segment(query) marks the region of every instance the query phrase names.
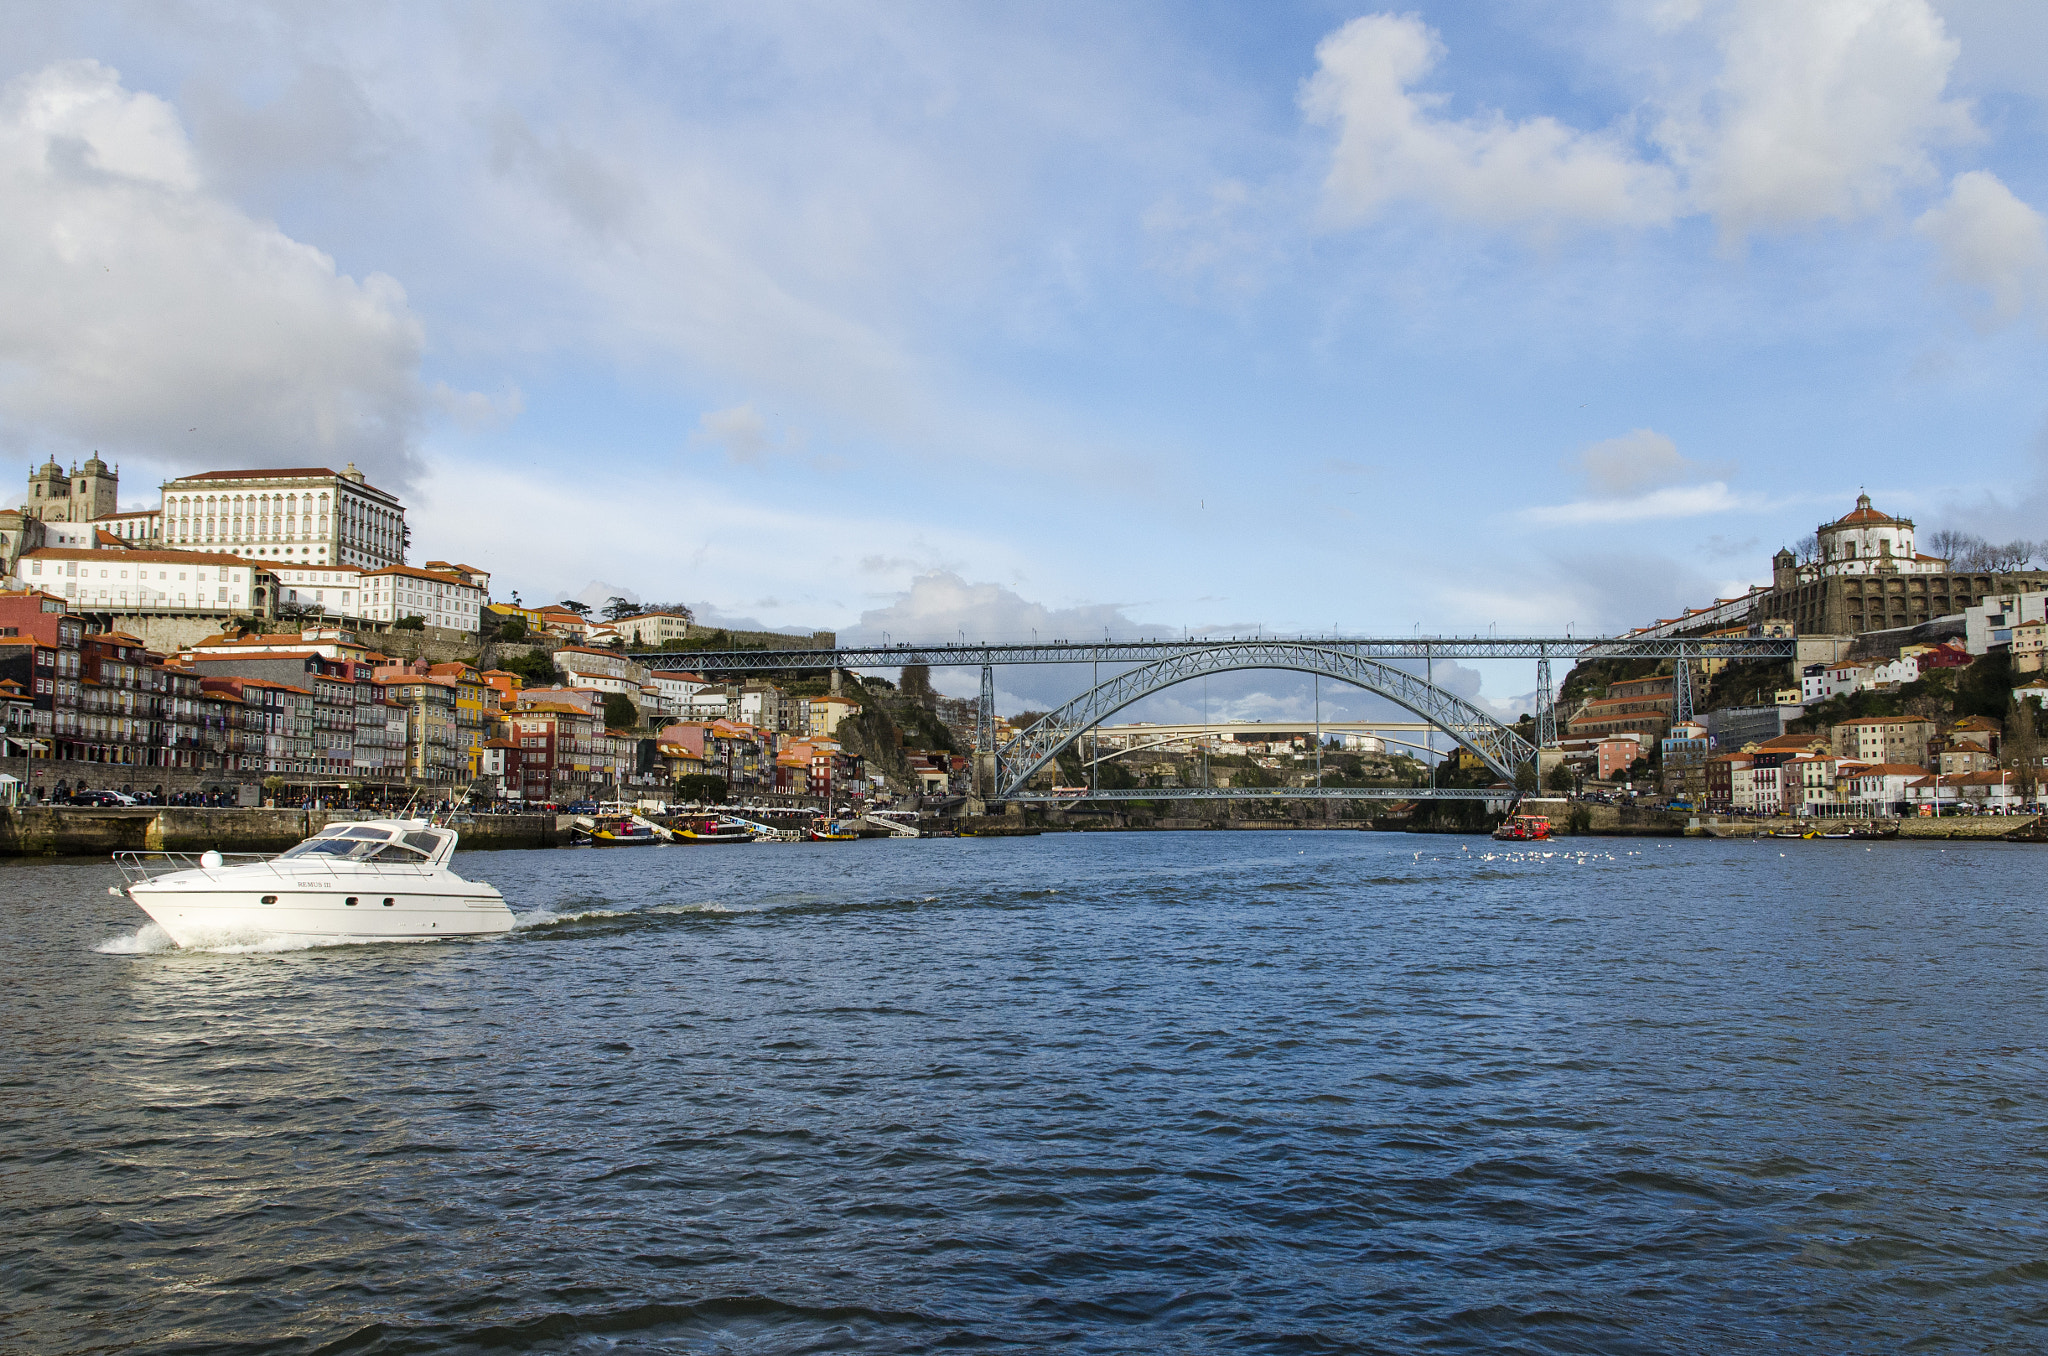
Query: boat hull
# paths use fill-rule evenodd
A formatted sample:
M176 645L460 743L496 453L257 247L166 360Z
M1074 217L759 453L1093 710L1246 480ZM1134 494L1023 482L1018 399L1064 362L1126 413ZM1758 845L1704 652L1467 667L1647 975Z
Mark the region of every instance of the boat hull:
M513 929L514 918L495 888L472 885L464 893L409 891L397 886L378 887L366 881L354 897L334 888L312 889L281 881L261 894L244 889L168 888L154 883L130 887L129 897L182 948L251 942L271 938L302 938L318 941L409 941L499 934ZM262 904L264 897L275 898L276 904Z

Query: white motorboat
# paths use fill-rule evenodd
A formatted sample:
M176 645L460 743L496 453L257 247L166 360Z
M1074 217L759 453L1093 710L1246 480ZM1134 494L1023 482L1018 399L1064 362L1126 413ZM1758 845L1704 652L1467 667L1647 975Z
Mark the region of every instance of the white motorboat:
M332 824L279 856L129 852L116 854L132 900L182 948L271 937L361 941L431 939L501 933L513 928L514 919L496 887L459 878L448 866L459 835L415 818Z

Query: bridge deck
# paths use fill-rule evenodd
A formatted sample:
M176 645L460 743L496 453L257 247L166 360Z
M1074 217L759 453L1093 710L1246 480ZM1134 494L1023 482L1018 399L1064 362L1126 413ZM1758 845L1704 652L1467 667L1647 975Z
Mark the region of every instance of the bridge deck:
M1786 659L1796 656L1795 640L1758 638L1581 637L1332 637L1260 635L1195 639L1088 642L1057 641L1045 644L971 644L852 646L774 650L632 652L626 657L654 669L726 672L842 668L890 668L913 664L943 667L1026 664L1147 663L1168 655L1248 642L1308 645L1368 658L1402 660L1512 658L1576 660L1613 657L1657 658Z

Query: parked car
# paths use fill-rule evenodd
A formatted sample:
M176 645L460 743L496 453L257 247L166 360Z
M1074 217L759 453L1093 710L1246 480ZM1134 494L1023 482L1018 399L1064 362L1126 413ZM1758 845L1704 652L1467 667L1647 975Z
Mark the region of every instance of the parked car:
M592 800L581 800L569 804L563 807L564 812L572 814L594 814L599 813L600 808L597 802Z
M88 790L74 793L68 798L67 803L74 806L109 807L133 806L139 803L134 796L111 790Z

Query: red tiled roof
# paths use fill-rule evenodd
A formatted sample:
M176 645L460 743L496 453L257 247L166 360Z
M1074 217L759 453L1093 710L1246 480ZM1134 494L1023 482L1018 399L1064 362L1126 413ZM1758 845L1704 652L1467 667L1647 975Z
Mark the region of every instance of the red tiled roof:
M124 550L117 554L99 550L45 547L24 554L29 559L72 560L96 560L106 562L208 565L215 564L245 566L255 564L236 555L158 550Z
M383 576L402 576L467 588L478 587L444 573L433 572L408 566L399 565L361 572L361 577L366 579Z
M337 474L330 468L322 467L304 468L263 468L251 470L229 470L205 472L175 478L175 481L226 480L272 477L290 477L333 476Z
M1859 495L1856 508L1836 521L1834 526L1849 526L1884 523L1896 523L1904 521L1892 517L1873 508L1868 495Z

